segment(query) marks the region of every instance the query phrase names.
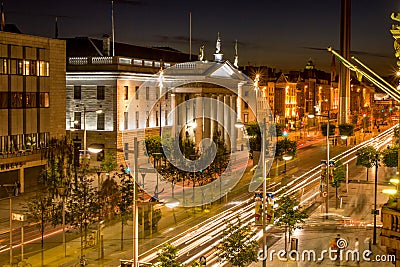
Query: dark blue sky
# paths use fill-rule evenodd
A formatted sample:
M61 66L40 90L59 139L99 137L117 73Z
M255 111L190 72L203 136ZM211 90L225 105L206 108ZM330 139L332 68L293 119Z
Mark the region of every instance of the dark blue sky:
M235 38L239 43L239 63L274 66L279 70L296 70L303 69L307 60L311 57L319 69L329 70L331 58L328 52L309 49L305 47L325 48L330 45L337 49L339 48L340 0L323 1L319 0L241 1L208 0L198 1L176 0L115 0L115 37L117 41L147 46L169 46L185 52L189 52L189 12L192 11L192 22L193 54L197 56L200 44L205 44L205 57L210 60L214 51L217 32L221 33L222 47L225 57L233 61L233 49ZM54 17L59 16L59 37L87 36L98 37L111 32L111 21L110 14L111 0L79 0L60 1L40 0L36 1L26 0L11 1L5 0L6 22L17 24L23 33L52 37L54 36ZM352 50L381 55L381 57L367 54L359 55L362 60L380 73L386 75L392 71L395 65L392 37L389 30L394 21L390 19L391 12L400 12L400 2L391 0L387 1L377 0L352 0Z

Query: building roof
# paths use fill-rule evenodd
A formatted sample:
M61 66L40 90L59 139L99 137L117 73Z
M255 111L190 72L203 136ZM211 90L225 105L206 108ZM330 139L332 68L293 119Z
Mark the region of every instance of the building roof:
M130 44L115 42L115 56L121 56L153 60L162 60L166 62L184 62L189 60L189 54L184 53L169 47L162 47L156 48L139 46ZM73 38L63 38L66 42L66 53L67 57L91 57L106 56L110 55L107 51L107 40L95 39L88 37L77 37ZM110 48L108 50L112 49L112 44L108 43Z

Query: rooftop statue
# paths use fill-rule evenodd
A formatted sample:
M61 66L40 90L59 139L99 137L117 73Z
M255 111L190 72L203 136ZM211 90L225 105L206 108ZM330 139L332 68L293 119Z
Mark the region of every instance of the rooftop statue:
M204 59L204 45L201 45L200 48L200 52L198 56L198 60L201 61L205 60Z
M221 45L220 34L218 31L218 38L216 44L216 54L219 54L221 51Z

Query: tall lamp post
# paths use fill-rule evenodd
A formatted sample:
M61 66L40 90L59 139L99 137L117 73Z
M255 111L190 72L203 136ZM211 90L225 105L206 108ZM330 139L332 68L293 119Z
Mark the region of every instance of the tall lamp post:
M329 178L330 158L330 149L329 136L330 116L330 112L328 108L328 114L327 116L323 115L319 115L309 114L308 116L309 118L313 118L316 116L323 117L327 118L327 126L326 131L327 129L326 138L326 146L327 156L326 154L327 160L327 165L326 169L327 173L326 178L326 192L327 194L325 202L325 206L326 214L328 214L329 210Z
M376 224L377 210L377 188L378 174L379 158L379 154L376 154L375 159L375 172L374 191L374 212L373 210L374 215L374 219L373 236L373 245L376 245L376 238L377 228Z
M67 255L66 242L65 222L65 205L67 193L67 189L65 185L64 186L57 188L58 192L62 199L62 221L63 235L62 237L63 241L64 253L64 257L68 256Z

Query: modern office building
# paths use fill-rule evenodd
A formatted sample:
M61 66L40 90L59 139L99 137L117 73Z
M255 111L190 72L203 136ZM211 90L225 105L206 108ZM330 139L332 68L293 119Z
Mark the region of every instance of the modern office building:
M65 135L65 65L65 41L9 32L0 32L0 154L0 185L20 183L22 192L28 188L34 188L37 178L46 162L45 157L49 141L51 137L59 138ZM4 195L5 191L0 193Z

